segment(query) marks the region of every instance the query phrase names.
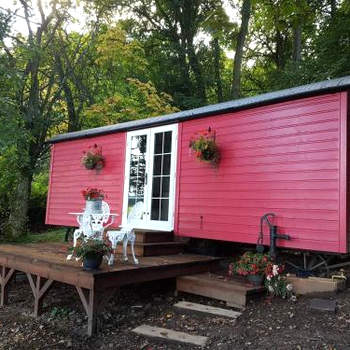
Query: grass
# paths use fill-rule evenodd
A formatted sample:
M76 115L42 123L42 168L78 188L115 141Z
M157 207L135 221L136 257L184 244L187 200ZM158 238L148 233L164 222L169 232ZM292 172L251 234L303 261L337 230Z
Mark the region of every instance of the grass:
M42 233L30 233L24 236L19 237L14 240L8 241L10 240L3 241L3 243L34 243L55 242L64 242L66 228L61 228L59 229L52 229Z

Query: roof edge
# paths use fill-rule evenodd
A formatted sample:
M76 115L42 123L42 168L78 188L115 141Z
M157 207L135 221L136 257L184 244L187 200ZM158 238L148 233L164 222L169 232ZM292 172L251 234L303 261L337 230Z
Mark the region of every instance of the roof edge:
M220 103L197 108L161 116L154 117L117 124L56 135L46 142L49 143L55 143L78 139L104 135L116 132L139 129L174 123L186 120L208 116L220 113L226 113L250 108L268 104L269 103L275 103L302 97L317 95L322 93L342 91L350 88L350 76L346 76L340 78L318 82L292 88L276 91L254 96Z

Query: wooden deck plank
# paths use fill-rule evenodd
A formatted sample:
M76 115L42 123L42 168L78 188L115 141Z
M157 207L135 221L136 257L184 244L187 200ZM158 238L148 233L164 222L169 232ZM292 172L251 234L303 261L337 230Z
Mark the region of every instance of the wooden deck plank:
M105 287L114 287L132 283L174 277L184 274L188 274L204 272L208 271L210 266L214 266L219 260L215 258L189 254L183 254L164 256L146 257L140 258L140 264L136 265L131 262L123 262L117 257L115 265L109 266L104 262L99 270L88 272L82 270L81 262L71 261L66 260L68 244L64 243L37 243L35 244L4 244L0 245L0 265L11 267L17 270L38 275L45 278L89 289L93 288L96 279L98 279L98 285L102 285Z

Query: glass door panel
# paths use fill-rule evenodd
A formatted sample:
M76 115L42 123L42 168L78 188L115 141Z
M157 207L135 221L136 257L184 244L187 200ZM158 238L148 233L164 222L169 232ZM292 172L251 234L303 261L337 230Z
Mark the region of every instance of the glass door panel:
M147 175L147 135L146 134L142 135L136 135L131 137L129 144L129 184L128 188L127 211L128 224L130 224L129 214L136 203L141 202L145 205L146 200L145 195L146 195Z
M154 134L154 146L153 163L151 209L151 220L164 221L168 221L169 217L169 206L170 184L171 160L172 138L172 131L166 131L164 132L159 132Z

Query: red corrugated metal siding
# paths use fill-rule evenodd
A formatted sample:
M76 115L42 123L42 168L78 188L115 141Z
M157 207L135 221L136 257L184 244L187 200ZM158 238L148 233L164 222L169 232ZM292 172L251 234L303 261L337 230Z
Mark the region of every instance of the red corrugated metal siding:
M176 234L183 236L196 237L239 242L256 243L259 227L259 219L265 212L274 212L278 216L276 221L281 233L287 233L292 237L292 241L279 241L280 246L304 249L335 252L347 252L344 213L344 201L345 195L342 191L346 177L346 168L340 165L340 161L343 157L346 117L346 92L286 102L223 115L183 122L179 139L179 154L178 183L176 223ZM213 169L209 165L197 162L188 150L189 138L196 132L210 127L216 130L217 142L221 150L222 159L218 169ZM264 242L268 244L268 233L266 229Z
M111 211L120 215L116 221L116 225L120 224L121 220L124 179L125 153L126 137L125 133L117 133L109 135L70 141L54 144L51 159L51 170L48 199L46 218L46 223L54 225L76 226L76 219L68 212L80 212L84 207L84 200L80 192L87 187L96 187L104 190L108 196L106 200L111 205ZM102 146L103 154L106 159L106 164L104 168L98 172L94 170L86 170L80 163L83 151L95 144Z

